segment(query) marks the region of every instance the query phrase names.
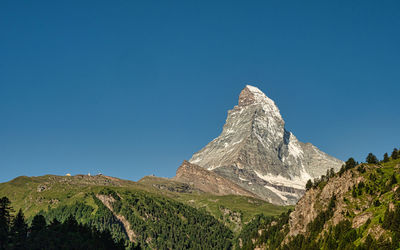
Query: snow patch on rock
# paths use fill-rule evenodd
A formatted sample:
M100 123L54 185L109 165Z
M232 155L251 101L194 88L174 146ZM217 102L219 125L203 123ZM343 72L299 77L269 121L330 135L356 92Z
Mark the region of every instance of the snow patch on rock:
M281 175L274 175L270 173L264 175L258 172L259 171L254 171L258 177L272 184L282 186L291 187L304 190L305 189L305 185L309 178L311 180L311 176L305 172L302 171L301 175L299 176L295 176L290 179L287 178Z

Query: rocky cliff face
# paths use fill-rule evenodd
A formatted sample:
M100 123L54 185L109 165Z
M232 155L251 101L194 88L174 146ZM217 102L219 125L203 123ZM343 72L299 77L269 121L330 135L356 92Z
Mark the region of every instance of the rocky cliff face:
M348 210L343 198L347 195L347 199L352 199L348 194L353 187L363 181L365 179L356 171L347 171L341 176L336 176L330 179L329 181L322 189L318 188L313 188L306 192L306 193L297 203L294 211L290 214L289 225L289 232L286 238L300 234L306 234L308 224L314 220L321 211L326 210L332 196L336 196L336 208L331 219L332 224L335 225L339 222L345 219L345 214Z
M324 153L310 143L303 144L290 132L285 129L285 123L278 108L273 101L257 88L247 85L240 94L238 105L228 112L228 116L221 135L212 141L204 148L192 156L190 162L223 176L247 190L268 201L275 204L295 204L302 195L307 181L325 174L328 169L333 168L337 171L342 165L341 161Z
M389 159L388 161L375 164L362 163L356 166L350 163L345 165L339 172L316 180L297 203L292 213L282 215L272 220L264 219L254 219L248 228L244 228L243 233L238 237L240 246L241 239L246 249L367 249L371 247L378 249L399 249L400 243L399 233L400 229L400 186L399 182L400 174L400 159Z
M257 197L257 196L238 185L227 179L213 172L191 163L184 161L180 167L179 167L173 180L183 182L189 184L195 188L199 189L207 193L218 195L228 195L232 194L253 197Z

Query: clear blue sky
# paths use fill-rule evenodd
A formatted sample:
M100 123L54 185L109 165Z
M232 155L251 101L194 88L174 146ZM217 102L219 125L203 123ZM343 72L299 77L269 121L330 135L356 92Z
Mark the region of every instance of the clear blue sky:
M169 177L174 175L177 167L221 132L228 111L236 104L240 90L248 83L257 86L277 103L289 129L302 141L311 142L326 152L343 160L351 156L361 161L371 151L381 158L383 153L400 146L400 1L117 1L0 1L0 182L7 181L19 175L74 174L100 171L108 175L134 180L150 174Z

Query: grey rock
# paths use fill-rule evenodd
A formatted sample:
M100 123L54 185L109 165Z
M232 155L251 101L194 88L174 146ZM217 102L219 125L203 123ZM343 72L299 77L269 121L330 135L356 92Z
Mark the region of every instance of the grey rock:
M228 112L228 116L221 134L198 152L193 155L189 162L221 175L260 197L274 204L294 205L304 193L307 180L319 177L332 168L337 172L343 163L343 162L321 151L311 143L302 143L290 132L285 129L285 123L276 104L256 87L247 85L240 94L238 105Z

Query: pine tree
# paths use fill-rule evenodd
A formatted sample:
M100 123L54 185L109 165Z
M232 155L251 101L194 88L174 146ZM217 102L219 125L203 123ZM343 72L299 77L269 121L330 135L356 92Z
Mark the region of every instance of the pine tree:
M46 221L43 215L37 215L33 218L30 229L31 230L31 234L34 235L38 233L46 228Z
M7 245L9 231L11 218L11 213L12 209L10 205L11 204L10 200L6 197L2 197L0 200L0 249L5 249Z
M366 162L370 164L376 164L378 163L378 159L377 158L374 154L370 153L369 153L366 159Z
M329 177L331 178L335 176L335 173L333 168L330 169L330 173Z
M393 153L392 151L391 157L393 160L398 158L399 156L399 152L397 148L394 148Z
M27 236L27 225L25 221L24 215L21 209L20 209L18 213L13 220L10 232L11 232L11 242L13 246L13 249L25 249L26 242Z
M389 210L389 208L388 206L385 212L383 221L382 226L385 229L390 229L391 225L394 215L394 213Z
M395 175L393 172L393 175L391 177L391 185L393 185L397 183L397 180Z
M357 165L357 162L353 159L355 158L350 157L345 163L345 169L347 170L353 168Z
M306 189L307 191L312 188L313 184L311 180L312 179L309 179L306 184Z
M389 160L389 158L388 153L385 153L383 157L383 162L388 162Z

